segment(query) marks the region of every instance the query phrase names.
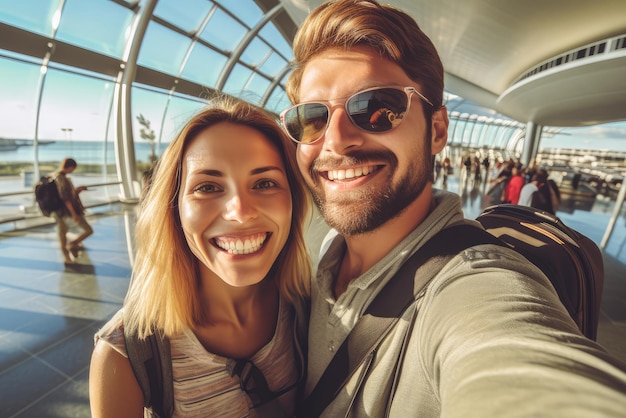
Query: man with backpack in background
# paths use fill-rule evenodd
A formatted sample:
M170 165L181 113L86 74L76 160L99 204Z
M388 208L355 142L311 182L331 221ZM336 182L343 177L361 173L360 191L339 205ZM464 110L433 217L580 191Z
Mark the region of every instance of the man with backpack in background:
M333 229L323 244L317 275L312 281L307 380L299 416L401 417L622 416L626 408L626 365L611 357L600 345L582 335L544 273L513 249L485 243L456 251L445 263L437 263L438 254L410 270L410 290L396 287L415 254L454 245L455 236L442 243L438 233L459 224L473 224L464 219L459 195L432 189L432 157L444 149L447 140L448 118L443 102L443 67L434 46L410 16L395 8L369 0L340 0L323 3L308 16L294 39L295 68L287 83L287 94L294 105L281 114L282 123L297 147L297 161L323 217ZM398 304L399 296L413 291L415 296L389 325L383 312ZM371 348L361 340L371 339L368 334L378 335ZM381 116L391 123L376 123Z
M77 162L71 158L67 158L62 161L60 168L54 175L54 181L56 185L60 199L64 203L60 207L52 212L51 216L55 219L59 242L66 266L70 266L74 264L79 252L82 249L81 242L93 233L93 229L84 216L84 209L78 194L88 188L85 186L74 187L73 183L67 175L73 172L77 166ZM68 243L67 235L68 229L67 218L71 218L80 229L82 229L82 233L72 241Z

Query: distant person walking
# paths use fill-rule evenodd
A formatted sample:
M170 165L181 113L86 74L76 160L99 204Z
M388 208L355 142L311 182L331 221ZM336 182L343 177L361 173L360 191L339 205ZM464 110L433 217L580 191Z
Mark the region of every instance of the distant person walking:
M515 165L512 169L510 178L506 187L505 198L505 203L518 204L522 187L524 186L525 180L522 174L523 174L522 167L519 165Z
M65 205L52 213L52 217L55 219L60 247L64 257L64 262L66 266L75 264L75 260L81 248L80 243L93 233L93 229L84 217L84 208L79 197L79 193L88 188L85 186L74 187L73 183L67 175L73 172L77 166L77 162L71 158L67 158L61 162L60 168L55 174L55 181L60 197ZM67 235L68 229L67 218L71 218L83 232L76 238L72 241L68 243Z
M533 207L552 214L555 214L561 199L558 187L554 181L548 178L548 172L544 169L537 169L533 175L531 181L522 188L518 204Z

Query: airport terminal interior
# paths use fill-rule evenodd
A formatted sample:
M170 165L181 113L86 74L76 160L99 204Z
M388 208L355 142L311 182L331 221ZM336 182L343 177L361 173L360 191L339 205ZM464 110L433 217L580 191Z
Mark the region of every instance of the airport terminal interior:
M291 69L293 35L305 17L322 0L26 0L0 3L0 417L89 417L88 373L94 333L122 306L134 261L133 229L144 176L190 116L209 104L216 93L240 97L277 115L290 105L284 86ZM626 162L626 3L622 0L521 2L441 0L385 0L411 14L440 51L445 70L445 103L450 121L448 144L436 160L451 159L452 169L445 185L442 174L435 173L435 186L460 194L465 216L472 219L492 203L488 194L499 163L513 160L527 167L536 165L546 169L563 196L555 214L562 222L593 240L602 251L605 275L597 342L626 363L626 211L624 207ZM89 187L81 196L94 231L71 266L64 266L53 219L42 215L34 198L34 187L40 177L52 173L67 156L76 159L78 167L70 176L75 184ZM328 228L317 214L306 232L313 260ZM467 159L478 162L467 171L462 163Z

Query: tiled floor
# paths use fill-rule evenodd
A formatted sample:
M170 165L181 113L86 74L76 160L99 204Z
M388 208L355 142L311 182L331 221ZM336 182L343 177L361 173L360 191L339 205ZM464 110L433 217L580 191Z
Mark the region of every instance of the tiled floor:
M53 226L46 225L19 232L0 233L0 417L89 417L88 394L88 370L94 332L121 305L129 282L132 248L130 229L134 219L134 209L120 204L100 209L89 217L96 233L85 242L86 250L79 258L80 268L68 269L63 267ZM626 230L622 216L605 252L606 278L598 340L612 353L626 361ZM558 214L566 223L600 242L611 212L611 204L598 203L592 212L577 210ZM481 211L483 191L451 182L450 190L462 194L466 216L474 217ZM323 234L323 228L318 226L309 233L315 240Z
M124 209L117 205L104 213L89 217L96 233L85 241L86 251L79 256L80 267L74 269L64 268L53 225L43 226L22 232L4 233L0 236L0 416L4 418L13 417L89 417L88 384L88 368L93 342L93 334L108 317L121 306L129 282L130 266L126 230L133 220L134 207Z

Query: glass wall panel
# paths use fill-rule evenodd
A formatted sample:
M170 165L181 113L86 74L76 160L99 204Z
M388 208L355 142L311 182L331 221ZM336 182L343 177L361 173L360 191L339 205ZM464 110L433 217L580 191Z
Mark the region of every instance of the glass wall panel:
M29 0L25 1L13 0L2 0L0 3L0 22L6 23L44 36L51 37L53 33L53 18L59 4L59 0Z
M262 12L254 0L219 0L216 2L225 7L226 9L231 11L249 27L254 27L264 14Z
M37 86L41 75L40 66L6 58L0 57L0 89L2 96L0 103L0 113L3 117L0 134L0 138L9 139L25 139L32 140L34 136L38 95ZM7 153L12 147L7 143L0 142L2 161L12 161L14 157Z
M110 56L121 58L123 54L129 27L134 19L132 11L111 1L93 0L66 0L56 38L63 41Z
M283 88L278 85L271 94L265 106L269 110L277 114L278 115L285 109L292 105L288 99Z
M263 26L259 33L262 38L270 45L276 50L289 60L293 59L293 53L292 48L285 38L271 21L269 23Z
M259 69L261 72L266 74L272 77L278 76L283 70L289 63L279 55L277 53L273 52L261 66Z
M155 22L150 22L147 29L138 57L138 64L172 75L177 76L183 59L191 43L191 39L173 31Z
M247 28L220 9L218 9L211 17L206 27L200 35L200 38L210 44L214 45L218 48L227 51L233 51L237 45L247 32Z
M258 38L254 38L242 54L241 61L245 63L253 66L257 66L263 63L270 53L270 47L264 42Z
M464 137L465 127L467 123L467 115L460 115L454 128L453 137L453 144L458 145L463 145L463 141Z
M472 114L469 118L465 127L463 135L463 141L464 145L475 146L476 142L474 140L474 135L476 124L476 116Z
M181 77L194 82L210 87L215 87L216 83L223 68L227 61L227 57L199 43L195 43L192 49L191 53L181 74Z
M148 164L152 150L150 141L142 138L141 129L146 127L140 124L138 118L141 114L145 120L149 121L150 127L154 134L154 152L157 157L161 155L165 148L174 138L185 123L200 109L206 106L206 102L176 95L171 96L168 92L155 90L144 87L133 87L132 94L133 133L135 141L135 155L140 170Z
M51 164L53 168L57 168L59 162L66 157L75 158L81 167L77 172L99 173L103 164L114 164L114 153L111 148L105 152L104 142L106 138L107 128L114 88L114 81L91 78L49 68L46 78L42 98L39 125L39 138L42 143L51 142L40 147L39 159L42 164Z
M448 136L447 146L455 145L455 135L456 127L458 123L458 116L459 116L458 112L448 112L449 117Z
M186 32L191 33L198 29L213 6L213 3L206 0L159 0L156 5L154 12L155 15L181 29Z
M135 86L132 90L131 101L131 106L133 135L135 147L135 158L138 164L138 171L144 171L150 164L150 157L153 150L155 156L160 156L160 150L159 144L162 134L162 122L168 102L168 94L165 92L158 92L145 88ZM148 134L150 130L154 136L152 143L146 138L142 138L141 131L143 128ZM149 125L149 129L138 121L141 116Z
M162 150L173 140L183 127L190 119L194 115L207 106L206 102L199 101L177 96L172 96L163 122L163 134L161 148Z
M485 143L487 147L491 148L495 148L495 136L497 133L498 127L493 124L493 120L489 120L485 123L487 124L486 126L483 134L485 138Z
M223 89L224 92L237 96L241 96L249 81L252 74L252 71L248 68L240 64L236 64L233 68L227 80Z
M501 120L499 125L495 136L494 148L505 149L507 148L508 141L512 134L514 130L509 127L505 126Z
M270 80L262 76L257 73L253 73L248 83L245 87L245 94L241 96L245 99L255 104L260 105L262 99L265 95L270 85Z

